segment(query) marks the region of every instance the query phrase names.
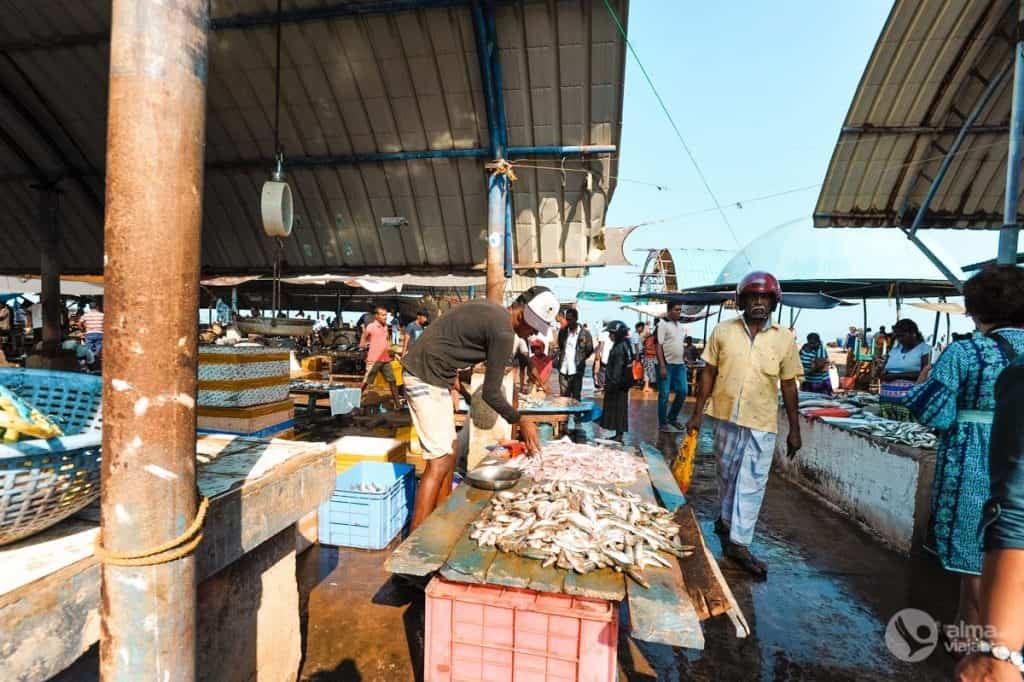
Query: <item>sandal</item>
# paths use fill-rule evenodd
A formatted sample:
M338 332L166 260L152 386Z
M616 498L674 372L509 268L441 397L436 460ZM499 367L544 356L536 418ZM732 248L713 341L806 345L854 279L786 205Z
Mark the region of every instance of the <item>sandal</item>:
M762 580L767 578L768 569L766 563L758 559L751 553L747 547L735 543L729 542L724 547L723 554L737 563L745 570L755 577Z

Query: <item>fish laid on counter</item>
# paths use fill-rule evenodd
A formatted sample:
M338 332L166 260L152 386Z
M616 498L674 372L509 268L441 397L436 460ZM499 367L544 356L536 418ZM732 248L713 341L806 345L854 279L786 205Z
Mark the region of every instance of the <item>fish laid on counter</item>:
M694 546L680 544L678 540L679 527L666 509L644 502L637 494L616 489L594 489L563 481L535 485L525 490L497 492L471 527L470 537L481 547L494 547L501 551L540 561L544 567L555 566L582 574L605 568L624 573L645 588L650 586L643 577L643 568L650 566L671 567L670 560L660 553L665 552L683 559L694 552Z
M850 426L853 430L898 443L914 447L929 449L935 449L937 445L937 436L925 426L911 422L899 422L884 420L879 420Z
M521 456L509 460L506 465L517 467L536 481L591 482L601 484L630 484L636 481L638 475L649 470L643 458L621 448L599 445L577 444L565 438L544 445L540 453L531 457Z

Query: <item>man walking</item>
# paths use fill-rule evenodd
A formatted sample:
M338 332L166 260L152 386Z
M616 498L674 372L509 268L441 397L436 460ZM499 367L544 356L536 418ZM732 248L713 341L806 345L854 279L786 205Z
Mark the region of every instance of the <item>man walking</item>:
M535 334L545 335L555 320L559 305L557 298L548 288L537 286L522 293L508 309L489 301L471 301L457 306L427 328L404 359L405 383L411 416L423 451L426 467L417 490L411 526L415 530L447 496L451 489L452 475L455 467L454 444L456 438L453 402L450 394L459 370L485 362L485 376L481 391L482 400L510 424L519 424L521 439L532 454L540 448L536 425L527 421L520 421L520 414L507 400L502 390L505 367L512 354L515 337L526 339Z
M403 343L401 354L403 358L409 350L426 328L429 318L429 314L424 309L416 312L415 320L411 322L405 327Z
M764 272L751 272L737 286L737 305L743 316L718 324L706 345L702 358L706 364L702 372L694 413L686 428L700 430L706 404L715 424L715 449L718 459L720 516L715 523L715 532L722 538L723 554L757 577L767 577L767 565L750 553L749 548L763 499L774 453L777 431L778 390L780 385L789 423L788 454L793 457L802 445L798 415L798 379L803 371L792 335L787 330L771 324L771 315L781 300L781 289L776 277Z
M559 372L559 389L560 395L574 398L580 401L586 361L595 350L591 334L578 323L578 310L571 308L565 311L566 325L559 330L557 337L557 350L554 363Z
M678 418L687 396L686 367L684 363L684 345L685 331L680 322L682 307L680 303L671 302L667 303L667 316L657 325L657 351L659 378L658 387L658 408L659 432L677 432L683 429L683 425L679 422ZM670 392L674 394L674 399L670 408L668 403Z
M391 360L388 328L386 324L387 318L387 310L381 306L374 309L374 319L365 326L360 342L360 347L368 349L366 360L366 372L361 387L361 391L365 392L366 388L373 382L378 374L382 374L387 382L392 396L395 409L399 407L399 400L394 372L391 365Z

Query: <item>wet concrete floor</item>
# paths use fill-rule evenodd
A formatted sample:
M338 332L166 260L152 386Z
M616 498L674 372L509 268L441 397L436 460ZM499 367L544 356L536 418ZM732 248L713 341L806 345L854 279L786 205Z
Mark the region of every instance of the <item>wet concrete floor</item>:
M899 662L884 645L886 621L896 612L908 606L923 609L944 623L953 616L957 583L926 558L907 558L887 550L848 521L779 478L771 479L752 550L770 564L768 581L755 581L726 559L722 570L753 630L749 639L737 639L731 623L723 616L705 623L706 648L702 651L686 651L634 642L621 628L619 658L621 680L933 680L950 678L953 662L938 650L922 663L911 664ZM307 645L301 675L302 680L421 680L423 594L396 585L382 568L388 551L370 552L318 546L300 557L300 583L309 587ZM705 433L689 497L714 555L721 557L720 545L711 528L717 513L715 467L710 452L710 433ZM680 435L657 434L656 399L636 393L631 405L630 440L654 442L667 454L677 449Z

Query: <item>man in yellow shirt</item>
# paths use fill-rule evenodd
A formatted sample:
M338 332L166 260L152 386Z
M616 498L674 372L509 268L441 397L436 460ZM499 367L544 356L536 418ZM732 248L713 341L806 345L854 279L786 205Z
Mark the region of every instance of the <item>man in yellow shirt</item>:
M767 577L767 566L749 551L771 467L777 434L778 398L780 386L790 426L787 442L789 457L801 448L797 381L803 371L792 332L771 323L771 315L781 300L781 289L775 277L768 273L754 272L745 276L737 288L736 301L743 316L719 324L713 331L702 355L706 365L702 372L693 415L686 430L700 429L705 411L715 420L715 447L718 457L718 472L721 509L714 529L722 539L724 555L736 561L755 576Z

